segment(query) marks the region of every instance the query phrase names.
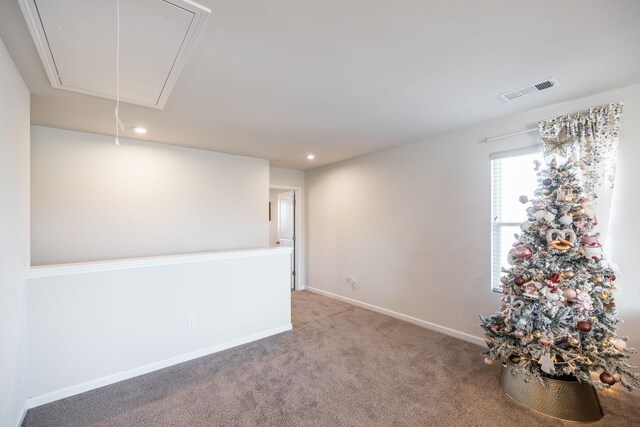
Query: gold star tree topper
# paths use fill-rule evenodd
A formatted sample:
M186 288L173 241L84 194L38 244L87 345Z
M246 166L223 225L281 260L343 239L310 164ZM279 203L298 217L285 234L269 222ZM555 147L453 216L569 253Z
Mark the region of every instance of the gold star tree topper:
M553 155L558 155L566 158L568 154L568 151L575 139L568 134L567 127L563 127L555 138L542 138L545 144L544 155L545 157Z

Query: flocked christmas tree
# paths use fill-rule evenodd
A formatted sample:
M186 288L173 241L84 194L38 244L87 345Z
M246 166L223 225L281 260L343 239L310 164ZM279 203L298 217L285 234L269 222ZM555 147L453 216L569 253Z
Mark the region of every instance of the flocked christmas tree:
M614 295L617 290L615 273L603 256L603 250L593 229L597 222L591 202L581 188L576 170L571 161L559 166L554 161L545 170L539 171L540 163L535 164L539 179L539 185L532 200L522 195L521 202L529 205L526 210L528 218L523 224L509 255L510 268L503 270L501 309L492 316L481 318L489 349L484 354L486 364L509 360L515 364L517 372L523 373L527 379L536 378L544 383L543 377L574 377L598 387L608 387L618 382L629 389L640 386L638 375L627 362L629 352L636 351L627 347L627 338L616 336L617 325L620 321L616 313Z

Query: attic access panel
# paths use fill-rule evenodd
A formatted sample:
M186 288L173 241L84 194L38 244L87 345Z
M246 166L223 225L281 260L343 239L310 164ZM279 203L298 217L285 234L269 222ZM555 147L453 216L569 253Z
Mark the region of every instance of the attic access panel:
M18 0L52 86L58 88L114 100L116 91L116 31L117 25L116 0ZM122 0L120 4L120 95L121 101L158 109L163 108L210 14L210 10L188 0Z

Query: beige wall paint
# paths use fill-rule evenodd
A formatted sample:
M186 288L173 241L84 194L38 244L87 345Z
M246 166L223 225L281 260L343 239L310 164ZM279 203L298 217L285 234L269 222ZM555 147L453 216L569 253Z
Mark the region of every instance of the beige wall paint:
M26 394L25 374L26 312L25 272L29 265L29 174L30 94L0 39L0 426L15 426L19 423Z
M536 142L532 136L500 140L485 144L481 139L534 127L538 121L616 101L625 102L620 139L617 183L613 200L612 225L615 260L625 274L618 279L622 290L617 299L619 312L625 320L620 332L629 335L631 345L640 347L640 235L637 219L640 213L640 198L637 189L640 177L640 84L488 122L460 131L405 146L376 153L307 172L309 272L309 286L478 337L482 336L478 316L492 313L499 307L499 295L490 292L490 153L526 146ZM359 280L355 291L346 282L347 275ZM632 360L639 365L640 357L634 355Z
M250 248L268 246L268 221L265 207L268 201L269 169L267 160L237 156L150 142L121 138L121 146L115 146L113 137L37 126L32 126L32 229L32 261L34 265Z

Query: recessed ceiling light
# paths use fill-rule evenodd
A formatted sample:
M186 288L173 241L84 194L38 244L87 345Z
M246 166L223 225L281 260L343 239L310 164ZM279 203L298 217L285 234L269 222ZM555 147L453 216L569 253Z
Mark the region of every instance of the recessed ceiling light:
M309 160L313 160L315 159L315 155L313 154L309 154L305 157Z
M133 128L134 132L138 133L139 134L146 134L148 131L145 127L137 126Z

